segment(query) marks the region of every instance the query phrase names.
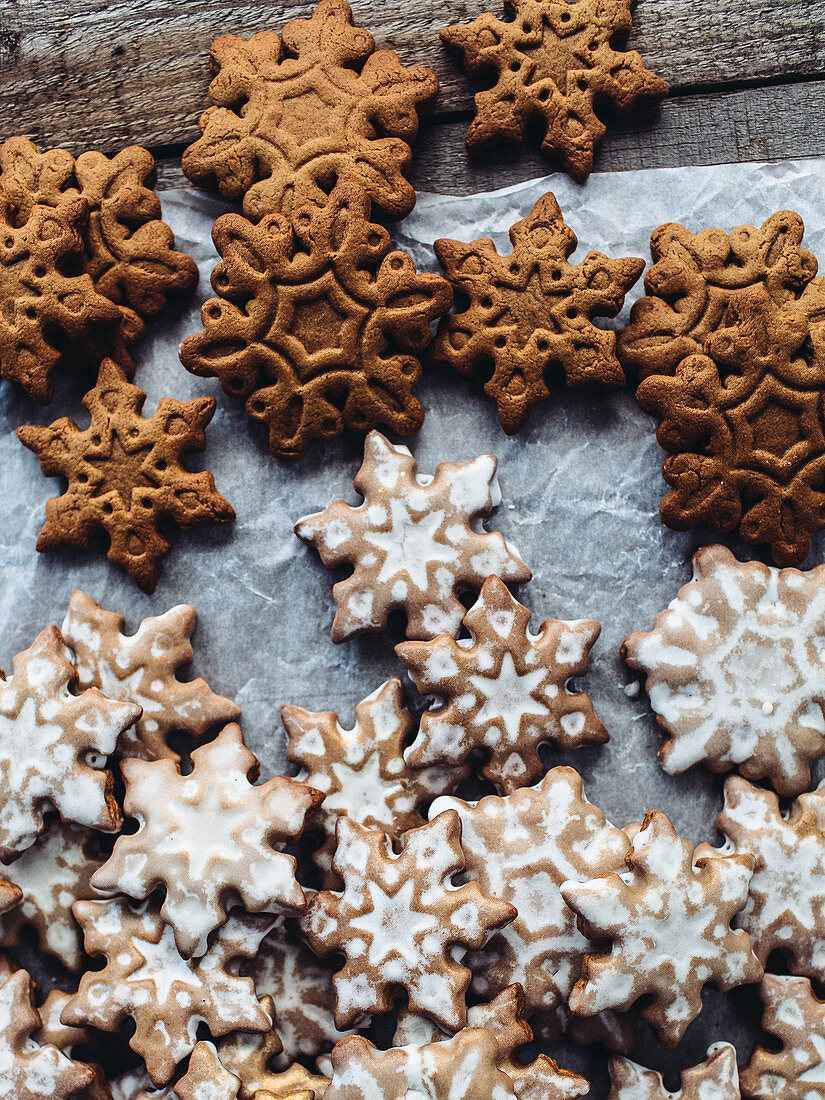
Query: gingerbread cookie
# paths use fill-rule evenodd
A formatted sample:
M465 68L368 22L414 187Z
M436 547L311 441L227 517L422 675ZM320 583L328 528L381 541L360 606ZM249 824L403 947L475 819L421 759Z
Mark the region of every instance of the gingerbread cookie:
M646 999L640 1014L653 1026L662 1045L675 1046L702 1008L701 990L709 982L724 992L741 984L758 981L764 970L752 950L747 932L731 929L731 921L746 903L754 859L748 855L696 855L692 846L678 836L668 817L660 811L649 811L626 859L627 869L621 875L613 873L582 883L568 881L560 886L562 897L578 916L580 929L589 939L611 941L610 951L585 954L580 978L568 999L572 1011L588 1017L606 1009L628 1010L640 997Z
M37 549L43 553L66 545L88 550L97 531L102 530L109 537L108 559L123 566L135 582L147 593L155 589L161 561L171 547L158 526L169 518L185 531L209 521L221 523L234 520L235 512L217 491L211 473L189 471L184 464L188 454L206 449L205 430L216 408L214 399L204 397L185 402L162 397L154 414L146 419L140 414L147 394L126 380L125 372L111 359L102 362L96 386L82 399L91 416L91 425L83 431L69 418L61 418L48 427L28 425L16 430L22 443L37 454L45 476L63 476L69 482L65 493L46 502L46 521L38 537Z
M271 453L287 461L298 458L314 439L330 440L348 429L363 433L381 425L406 436L420 429L425 412L412 390L422 374L419 358L431 342L430 323L447 312L453 300L449 284L437 274L418 273L410 256L392 250L388 231L370 222L370 203L365 193L351 184L339 184L323 207L301 207L290 220L281 215L268 215L256 226L235 213L220 217L213 228L213 240L222 260L211 276L217 297L206 302L202 310L203 331L185 339L180 348L181 363L194 374L218 378L225 393L246 399L247 415L267 426Z
M34 206L25 224L17 227L10 201L0 196L0 337L0 378L18 382L30 398L47 405L54 392L53 372L58 365L81 366L97 362L106 354L114 355L129 372L133 365L125 350L122 309L96 291L89 275L68 275L63 272L83 254L83 239L88 219L88 203L79 198L52 209L41 205Z
M586 801L580 776L571 768L557 767L548 772L536 787L520 789L504 798L491 795L474 804L455 798L438 798L429 810L433 816L448 808L455 810L462 822L462 847L467 863L466 876L476 881L484 894L510 902L518 911L515 919L491 937L484 947L464 958L473 973L472 991L486 1000L516 981L523 988L528 1015L565 1004L579 974L582 957L592 947L576 928L576 918L559 893L561 884L571 879L584 880L623 870L630 843L623 831L611 825L599 809Z
M411 767L460 765L478 749L486 756L481 773L506 794L536 781L543 772L538 746L549 743L565 752L583 744L607 742L608 733L595 714L590 697L568 689L569 680L587 673L590 649L601 631L599 622L546 620L535 635L528 630L532 612L515 600L498 576L486 578L478 600L462 621L471 638L457 641L448 633L430 641L406 642L396 646L396 652L422 694L435 694L441 705L422 714L420 731L405 757Z
M817 997L808 979L767 974L761 983L760 992L764 1007L762 1028L782 1044L778 1050L759 1046L754 1050L749 1064L741 1073L742 1096L763 1100L817 1100L825 1095L825 1003Z
M95 1080L95 1071L93 1067L71 1060L56 1047L39 1043L32 1037L42 1023L33 1002L31 978L25 970L18 970L0 986L0 1099L5 1100L68 1100Z
M810 784L810 762L825 752L825 688L825 658L816 640L825 629L825 566L803 573L793 569L775 569L756 562L739 562L726 547L714 546L702 548L693 558L693 578L656 619L652 632L631 634L622 644L622 655L631 667L646 674L645 686L665 737L659 756L665 771L679 775L701 761L718 773L735 767L750 780L768 778L781 795L796 795Z
M61 630L66 641L74 653L79 683L84 687L95 686L111 697L139 703L143 710L142 717L120 737L118 750L124 756L150 760L165 758L178 762L179 756L169 744L170 734L179 733L201 740L214 728L238 719L242 711L234 702L214 693L202 677L182 682L176 675L180 667L192 662L194 655L191 639L197 616L196 609L190 605L177 605L161 615L144 618L133 635L124 634L124 616L106 610L79 589L73 592Z
M36 932L40 949L57 958L68 969L77 974L84 970L84 959L82 935L70 907L76 901L98 896L91 885L92 875L105 859L94 833L88 829L52 820L47 831L14 861L8 870L23 893L22 905L0 917L0 947L18 946L24 928L31 928Z
M53 1045L67 1055L71 1055L75 1047L88 1045L92 1039L89 1030L83 1027L73 1027L62 1023L61 1018L62 1013L72 995L58 989L53 989L37 1010L41 1019L41 1025L33 1034L33 1038L43 1045Z
M63 820L114 833L121 825L120 811L113 793L113 776L105 767L106 758L114 752L118 736L140 716L140 707L130 703L110 700L94 687L74 695L77 678L70 654L58 629L50 626L40 633L31 646L13 658L13 675L0 680L0 860L8 862L31 846L48 827L44 814L45 807L57 809Z
M729 1043L721 1042L713 1045L708 1049L706 1061L686 1069L681 1073L681 1089L676 1093L666 1090L660 1074L621 1057L612 1057L610 1063L610 1074L612 1085L608 1100L740 1100L739 1078L736 1057L736 1049Z
M485 238L468 244L448 239L436 240L434 249L457 296L462 294L468 303L465 309L442 318L430 358L470 377L494 368L483 389L496 403L501 424L507 434L514 434L527 420L533 408L551 396L546 376L550 367L560 367L568 387L592 384L623 386L626 379L615 353L616 333L593 325L593 317L613 317L621 310L625 295L644 269L644 260L635 258L611 259L599 252L591 252L577 265L567 262L577 246L577 236L565 224L555 196L549 192L537 201L529 215L509 229L513 250L508 256L500 256L492 240Z
M197 1043L191 1055L186 1074L174 1085L174 1093L182 1100L236 1100L239 1095L240 1080L235 1074L228 1071L221 1062L214 1044L206 1041L202 1041Z
M403 609L407 617L406 637L414 639L432 639L445 632L457 636L466 611L457 593L480 590L487 577L494 573L509 585L526 582L532 575L515 548L499 534L485 532L481 523L501 501L495 456L485 455L464 463L439 463L434 475L419 474L417 463L406 447L393 445L376 430L366 438L363 463L352 484L365 500L357 508L339 500L321 512L301 518L295 526L297 536L317 549L326 567L352 566L353 574L332 587L337 609L332 629L332 640L338 643L363 633L384 631L390 611Z
M124 812L138 821L138 832L117 837L111 857L92 877L92 885L101 892L121 893L142 901L160 887L166 893L159 915L172 928L177 949L186 958L206 955L210 933L227 923L226 894L239 897L247 911L299 913L306 909L306 897L295 876L296 860L275 847L301 836L307 816L324 796L304 783L278 776L254 786L260 770L258 759L246 747L240 727L231 723L212 741L192 752L192 771L183 776L174 761L122 760L121 769L126 785Z
M88 224L83 235L84 244L82 270L91 276L96 291L122 307L124 332L130 342L145 335L142 319L154 317L164 309L168 294L191 290L198 281L198 267L190 257L173 249L174 239L171 229L160 218L160 201L153 189L157 178L154 159L148 150L132 145L110 158L97 151L85 152L76 158L64 149L52 149L41 153L29 139L15 136L0 145L0 195L9 202L15 224L25 226L36 205L57 207L81 197L88 203Z
M281 707L281 716L287 736L286 757L303 768L298 777L325 795L313 816L315 825L320 826L324 838L322 846L313 853L313 859L324 875L324 884L333 888L339 885L331 871L337 820L344 816L396 838L409 829L425 824L419 809L422 803L452 788L462 779L461 771L436 767L413 771L404 760L404 750L416 724L405 704L401 681L393 677L355 707L355 725L350 731L341 726L337 715L331 712L312 713L294 705Z
M415 191L403 176L411 161L410 145L418 131L418 113L432 107L439 86L435 72L422 66L407 69L393 50L376 50L372 34L354 24L351 7L343 0L321 0L311 18L288 21L281 34L265 30L245 40L232 35L220 36L211 47L212 65L217 72L208 91L212 105L200 118L202 137L184 152L181 166L188 177L198 184L215 181L223 196L243 201L244 213L254 220L271 213L290 213L306 204L323 205L332 184L344 182L362 187L376 207L395 220L409 215L415 203Z
M470 971L455 959L459 947L480 949L490 933L516 917L516 909L507 902L485 896L475 882L455 887L452 880L466 865L461 846L461 822L456 812L449 809L424 826L405 832L396 855L390 837L378 830L370 830L342 816L337 825L337 846L332 866L345 882L343 892L322 891L314 897L300 926L312 949L322 955L341 952L346 964L335 974L335 1025L341 1030L392 1007L391 991L401 987L408 993L411 1010L429 1015L446 1029L454 1030L466 1024L465 992L470 982Z
M626 37L632 27L631 0L505 0L506 22L486 12L467 25L453 25L441 31L442 41L462 53L465 67L469 74L495 77L495 85L475 94L476 115L467 132L466 143L470 149L521 141L527 125L537 120L543 133L541 151L556 158L575 181L584 182L592 170L594 150L606 131L599 105L609 101L615 114L623 114L641 102L666 96L669 87L644 65L639 52L616 49L617 41Z
M817 273L817 259L801 247L804 231L802 219L793 211L780 211L767 219L759 229L744 224L728 233L714 227L695 234L675 222L660 226L652 233L650 248L654 263L644 277L645 295L632 306L630 324L619 334L617 350L620 361L643 379L652 374L672 375L686 357L705 352L707 339L722 326L728 306L751 288L763 286L772 300L781 307L795 300Z
M23 897L23 892L20 887L5 879L0 879L0 914L5 914L19 904Z

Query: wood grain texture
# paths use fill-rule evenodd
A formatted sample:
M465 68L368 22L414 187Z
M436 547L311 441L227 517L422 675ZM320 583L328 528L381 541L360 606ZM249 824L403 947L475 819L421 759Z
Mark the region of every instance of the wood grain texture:
M25 133L44 146L62 144L76 151L93 145L110 152L131 141L151 147L187 144L197 135L197 118L207 103L210 42L219 33L250 34L265 27L279 28L287 18L308 14L312 5L289 2L268 9L247 0L53 0L47 5L29 0L4 0L0 7L0 136ZM676 93L717 86L825 76L825 0L638 0L630 45L641 50L647 64L665 78ZM464 74L457 59L440 44L437 31L448 23L468 21L485 9L485 0L408 0L402 5L393 0L356 0L356 16L373 31L379 44L396 47L405 62L430 64L443 82L436 119L449 119L472 110L472 94L480 86ZM500 0L494 0L491 11L500 12Z

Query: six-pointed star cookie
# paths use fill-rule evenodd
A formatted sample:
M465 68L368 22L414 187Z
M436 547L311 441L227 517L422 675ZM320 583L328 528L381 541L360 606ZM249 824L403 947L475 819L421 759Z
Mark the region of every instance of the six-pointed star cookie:
M467 307L442 318L431 353L432 361L450 366L469 377L493 367L493 372L483 387L496 404L503 429L511 435L526 422L533 407L550 397L547 376L549 369L560 366L568 387L594 383L611 386L623 386L626 377L615 355L616 333L593 325L593 317L614 317L621 309L625 295L644 269L644 260L636 258L611 259L599 252L590 252L579 265L567 262L577 246L577 236L565 224L553 193L548 193L538 200L529 215L510 229L513 253L501 257L490 239L480 239L469 244L447 239L436 240L434 247L452 287L467 299Z
M451 880L465 868L460 819L455 810L446 810L426 825L403 834L397 855L388 836L379 830L370 830L344 817L339 820L333 868L343 879L343 892L322 891L315 896L300 924L310 946L319 954L343 953L346 962L334 977L336 999L335 1024L343 1029L392 1006L392 993L399 988L406 990L412 1010L430 1016L446 1029L456 1030L466 1023L465 993L472 975L455 957L460 946L479 949L492 931L516 917L516 909L507 902L486 896L475 882L457 886Z
M344 182L361 186L374 204L392 218L403 218L414 208L415 191L403 176L411 161L410 142L417 136L418 112L431 107L438 89L437 75L427 67L406 68L394 50L377 50L371 33L353 24L352 10L346 0L321 0L311 18L288 21L280 37L274 31L263 31L246 40L225 34L214 41L211 51L213 67L218 70L208 91L212 105L200 118L202 137L183 153L182 168L196 184L215 180L223 196L243 201L244 213L253 220L270 213L290 214L305 203L323 204L333 183Z
M613 1057L610 1062L610 1074L612 1085L608 1100L740 1100L739 1079L735 1049L730 1043L721 1042L709 1047L705 1061L684 1070L681 1075L681 1089L675 1093L665 1089L661 1074L641 1066L623 1057Z
M613 873L583 883L567 882L560 887L563 898L579 917L579 929L592 940L611 941L609 951L589 953L584 958L581 975L568 1000L573 1012L587 1016L608 1009L628 1010L639 998L646 998L640 1014L653 1025L663 1046L675 1046L702 1008L701 990L708 982L725 991L742 984L758 981L764 970L751 949L747 932L731 929L731 921L745 905L754 862L751 855L697 855L691 845L679 837L668 817L660 811L650 811L626 858L627 868L621 875Z
M388 231L370 221L370 203L363 191L351 184L338 184L323 208L304 207L290 218L268 215L256 226L237 214L222 215L213 227L213 240L222 260L211 276L217 297L206 302L202 310L203 331L184 340L179 353L184 366L198 376L217 377L225 393L245 399L248 416L267 425L271 452L286 461L300 457L314 439L330 440L348 429L363 433L380 426L408 436L422 427L425 411L412 390L421 376L420 356L432 341L430 325L452 305L452 288L439 275L417 272L413 260L404 252L392 251Z
M171 547L160 529L161 520L170 519L185 531L207 522L227 522L236 518L232 508L217 491L211 473L189 471L184 463L188 454L206 449L205 429L215 411L215 399L204 397L185 402L162 397L154 414L146 419L140 414L147 394L129 382L120 366L107 359L101 365L96 386L84 396L83 403L91 415L91 425L83 431L68 417L47 426L24 425L16 431L23 444L38 455L44 475L66 477L69 486L62 495L46 501L46 521L38 536L37 549L45 552L65 546L89 549L96 531L104 531L110 542L106 557L124 567L135 582L146 592L154 591L162 559Z
M501 501L495 456L485 455L463 463L439 463L434 475L418 474L418 465L406 447L394 445L375 430L366 439L363 463L352 484L365 500L357 508L339 500L320 512L300 519L294 529L299 538L316 548L328 569L350 564L354 573L332 587L337 610L332 630L333 641L340 642L366 632L384 631L390 611L402 608L407 615L407 638L432 639L442 633L457 634L466 611L457 594L462 591L478 591L491 573L514 585L529 580L532 574L513 546L498 533L487 533L480 524Z
M96 686L107 695L139 704L144 711L138 721L123 734L117 748L123 756L152 760L166 758L176 761L180 758L169 743L170 734L182 732L192 738L203 739L212 728L238 719L242 711L234 702L214 693L202 677L182 682L176 675L181 666L188 665L194 656L191 638L196 622L196 609L190 605L179 605L158 616L144 617L134 635L124 634L125 617L106 610L79 589L72 594L62 629L65 640L74 653L79 683L84 687Z
M495 85L475 94L476 115L466 134L468 148L521 141L527 125L538 119L544 134L540 150L558 159L572 178L584 183L592 168L594 148L606 131L599 104L609 102L618 115L629 110L640 101L667 95L667 84L645 67L638 52L615 49L618 40L629 33L632 23L630 0L505 0L506 22L486 12L467 25L453 25L440 32L443 42L462 52L467 72L484 76L495 75Z
M581 778L572 768L552 768L536 787L521 789L504 798L491 795L474 804L455 798L438 798L429 811L433 816L450 807L458 813L462 824L462 847L467 861L467 876L477 881L483 893L512 903L519 913L513 922L494 934L482 949L468 955L464 961L473 971L473 991L488 999L515 981L524 988L528 1014L565 1004L579 974L581 960L591 946L577 929L575 915L562 898L560 887L564 881L589 879L622 869L631 844L623 831L611 825L601 811L585 799Z
M796 795L810 783L810 762L825 752L825 565L804 573L791 568L781 570L755 562L740 562L722 545L702 548L693 558L693 578L655 620L652 632L631 634L622 644L622 655L631 667L646 674L645 687L665 738L659 757L666 772L678 775L700 762L721 773L735 767L749 780L767 778L781 795Z
M817 1100L825 1096L825 1003L816 996L808 979L767 974L761 983L760 994L764 1007L762 1029L781 1042L780 1050L758 1046L753 1052L750 1063L741 1073L742 1092L744 1096L759 1100Z
M481 773L506 794L535 781L543 771L537 748L548 742L565 751L584 744L608 741L607 731L595 715L589 695L569 690L568 681L587 672L590 650L602 628L596 621L545 621L535 635L529 631L531 612L517 601L499 578L491 575L484 583L478 600L462 621L471 638L457 641L447 633L432 641L404 642L395 649L421 693L434 693L442 704L422 715L420 731L405 757L410 767L461 765L475 749L486 754Z

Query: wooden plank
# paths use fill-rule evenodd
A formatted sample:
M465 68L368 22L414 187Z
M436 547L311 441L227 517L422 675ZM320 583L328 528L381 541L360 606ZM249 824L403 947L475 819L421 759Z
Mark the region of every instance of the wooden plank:
M595 171L614 171L825 155L825 80L805 83L745 89L734 92L673 97L660 106L619 121L606 137L598 150ZM425 125L415 149L413 181L417 189L459 194L488 190L549 173L553 166L533 147L488 153L470 158L464 146L466 120ZM159 187L191 186L180 170L179 156L159 160Z
M150 146L186 144L197 135L197 119L205 104L209 74L208 51L212 37L225 32L248 34L265 27L279 28L287 18L307 14L311 6L290 1L268 11L249 0L52 0L47 6L33 0L18 0L0 8L0 136L25 133L44 146L59 144L78 150L92 145L111 151L131 141ZM751 83L825 75L825 0L679 0L638 0L631 45L641 50L648 64L678 91L746 82ZM478 88L438 40L438 28L453 22L465 22L484 10L486 0L409 0L401 6L393 0L356 0L356 13L374 32L380 44L397 47L406 63L426 63L436 68L442 81L439 118L471 110L473 91ZM500 10L500 0L493 0L493 10Z

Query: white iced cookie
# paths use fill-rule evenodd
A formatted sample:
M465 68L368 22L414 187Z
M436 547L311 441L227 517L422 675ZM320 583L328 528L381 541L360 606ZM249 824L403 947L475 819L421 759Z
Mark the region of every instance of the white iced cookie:
M740 1100L740 1090L735 1048L730 1043L721 1042L709 1047L705 1061L684 1070L681 1075L681 1087L676 1094L665 1089L662 1077L658 1072L645 1068L624 1057L613 1057L610 1062L610 1074L612 1086L608 1100Z
M780 1041L781 1049L772 1050L759 1046L754 1051L749 1064L741 1073L742 1094L755 1100L819 1100L825 1096L825 1003L815 995L808 979L768 974L762 981L760 992L764 1008L762 1029Z

